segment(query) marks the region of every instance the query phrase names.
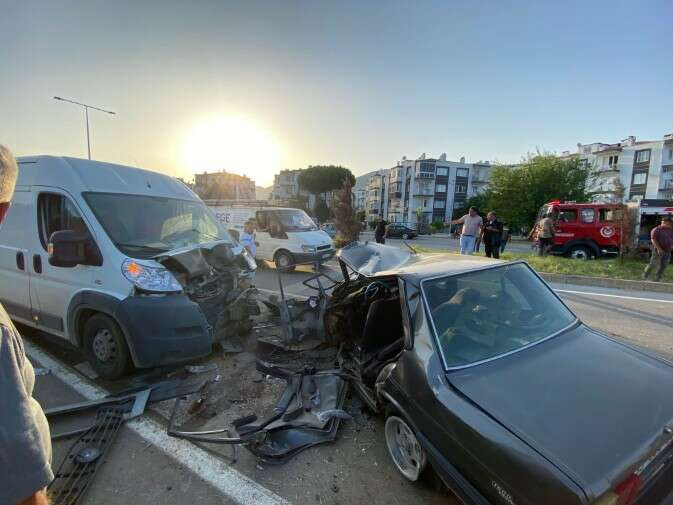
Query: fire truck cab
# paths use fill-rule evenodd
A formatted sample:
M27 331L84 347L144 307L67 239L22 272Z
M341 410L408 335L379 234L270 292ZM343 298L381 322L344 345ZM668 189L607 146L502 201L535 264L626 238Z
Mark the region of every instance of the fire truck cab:
M606 256L613 256L619 254L620 236L621 209L619 204L607 203L583 203L552 201L542 207L538 214L538 221L544 217L551 217L555 223L555 233L551 254L561 255L579 259L591 259Z

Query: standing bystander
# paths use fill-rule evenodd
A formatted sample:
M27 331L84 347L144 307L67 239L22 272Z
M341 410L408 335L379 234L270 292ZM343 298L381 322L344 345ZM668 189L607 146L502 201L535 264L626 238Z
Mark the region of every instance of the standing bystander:
M482 218L478 213L476 207L469 207L469 213L455 220L451 220L448 224L462 224L462 232L460 238L460 254L467 254L471 255L475 250L476 239L480 232L483 222Z
M375 231L375 237L376 243L385 244L385 240L387 231L387 221L383 220L378 222Z
M646 267L643 274L643 279L648 279L653 272L654 274L654 281L660 281L667 266L670 262L673 249L673 217L667 216L662 219L661 225L652 229L651 234L651 238L652 246L650 262Z
M503 231L503 224L498 220L495 212L491 211L487 215L482 232L482 239L484 244L486 257L491 257L499 259L500 255L500 248Z
M538 256L544 256L548 253L552 246L555 233L554 228L554 222L551 217L546 216L539 221L533 232L537 234L537 239L539 243L538 250Z
M25 354L22 339L0 303L0 503L10 505L46 505L48 501L45 488L53 478L51 466L51 443L48 424L42 408L32 396L35 380L34 368ZM0 144L0 224L8 212L14 189L18 172L16 161L8 149Z

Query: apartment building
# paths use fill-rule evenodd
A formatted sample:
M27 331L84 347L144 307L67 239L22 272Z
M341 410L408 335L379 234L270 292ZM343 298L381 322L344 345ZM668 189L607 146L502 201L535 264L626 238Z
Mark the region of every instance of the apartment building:
M624 188L624 201L637 201L643 199L673 199L673 134L667 134L660 140L637 141L635 137L631 136L615 144L600 143L578 144L577 153L564 152L562 156L578 156L581 164L595 173L590 190L596 192L595 200L616 201L620 199L616 192L616 180L620 181Z
M284 169L274 176L274 183L271 195L271 200L287 200L297 198L300 193L298 179L302 169L289 170L291 169Z
M369 222L384 218L391 222L401 222L415 227L418 223L427 224L438 221L443 222L453 217L453 209L462 206L468 198L483 190L488 183L492 168L489 162L467 163L463 157L458 162L448 161L445 153L438 158L430 158L423 153L418 159L409 159L404 157L392 168L372 175L367 186L367 213Z
M247 177L222 170L218 172L195 174L194 179L194 190L202 199L252 200L256 200L256 194L255 183Z

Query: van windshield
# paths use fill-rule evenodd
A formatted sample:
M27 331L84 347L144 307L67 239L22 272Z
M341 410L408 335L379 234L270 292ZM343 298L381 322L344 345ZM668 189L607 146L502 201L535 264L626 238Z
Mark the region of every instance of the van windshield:
M273 211L273 215L279 220L283 230L291 232L308 231L313 231L318 229L318 228L311 218L306 213L306 212L300 209L279 209Z
M92 211L118 249L129 256L139 258L149 258L161 253L178 248L193 246L204 242L221 241L232 242L231 237L219 224L202 201L113 193L88 193L83 194Z

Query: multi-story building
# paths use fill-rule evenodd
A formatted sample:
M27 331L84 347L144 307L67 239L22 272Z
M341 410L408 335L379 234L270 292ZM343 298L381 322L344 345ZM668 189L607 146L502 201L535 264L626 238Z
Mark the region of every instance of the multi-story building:
M595 200L614 201L619 200L617 179L624 188L623 200L628 201L636 201L642 199L673 199L673 134L666 134L661 140L647 141L637 141L635 137L631 136L616 144L596 143L583 145L579 143L576 155L565 151L562 156L578 156L582 165L593 172L590 191L595 192Z
M218 172L195 174L194 185L194 190L202 199L254 200L256 197L255 182L246 176L230 173L223 170Z
M357 212L366 210L367 194L367 189L353 189L354 207Z
M271 195L271 200L287 200L297 198L300 194L298 179L302 169L297 169L293 170L285 169L274 176L274 183Z
M387 208L388 203L387 198L387 189L389 170L379 170L369 176L369 179L365 189L365 210L368 221L376 221L386 218Z
M379 202L370 196L368 200L368 206L379 209L382 216L386 216L389 222L402 222L412 226L422 223L443 222L453 217L453 209L462 206L468 198L475 195L487 186L492 167L489 162L466 163L464 157L458 162L446 160L446 153L437 158L429 158L424 154L417 159L411 160L404 158L387 171L388 186L387 195L387 202Z

